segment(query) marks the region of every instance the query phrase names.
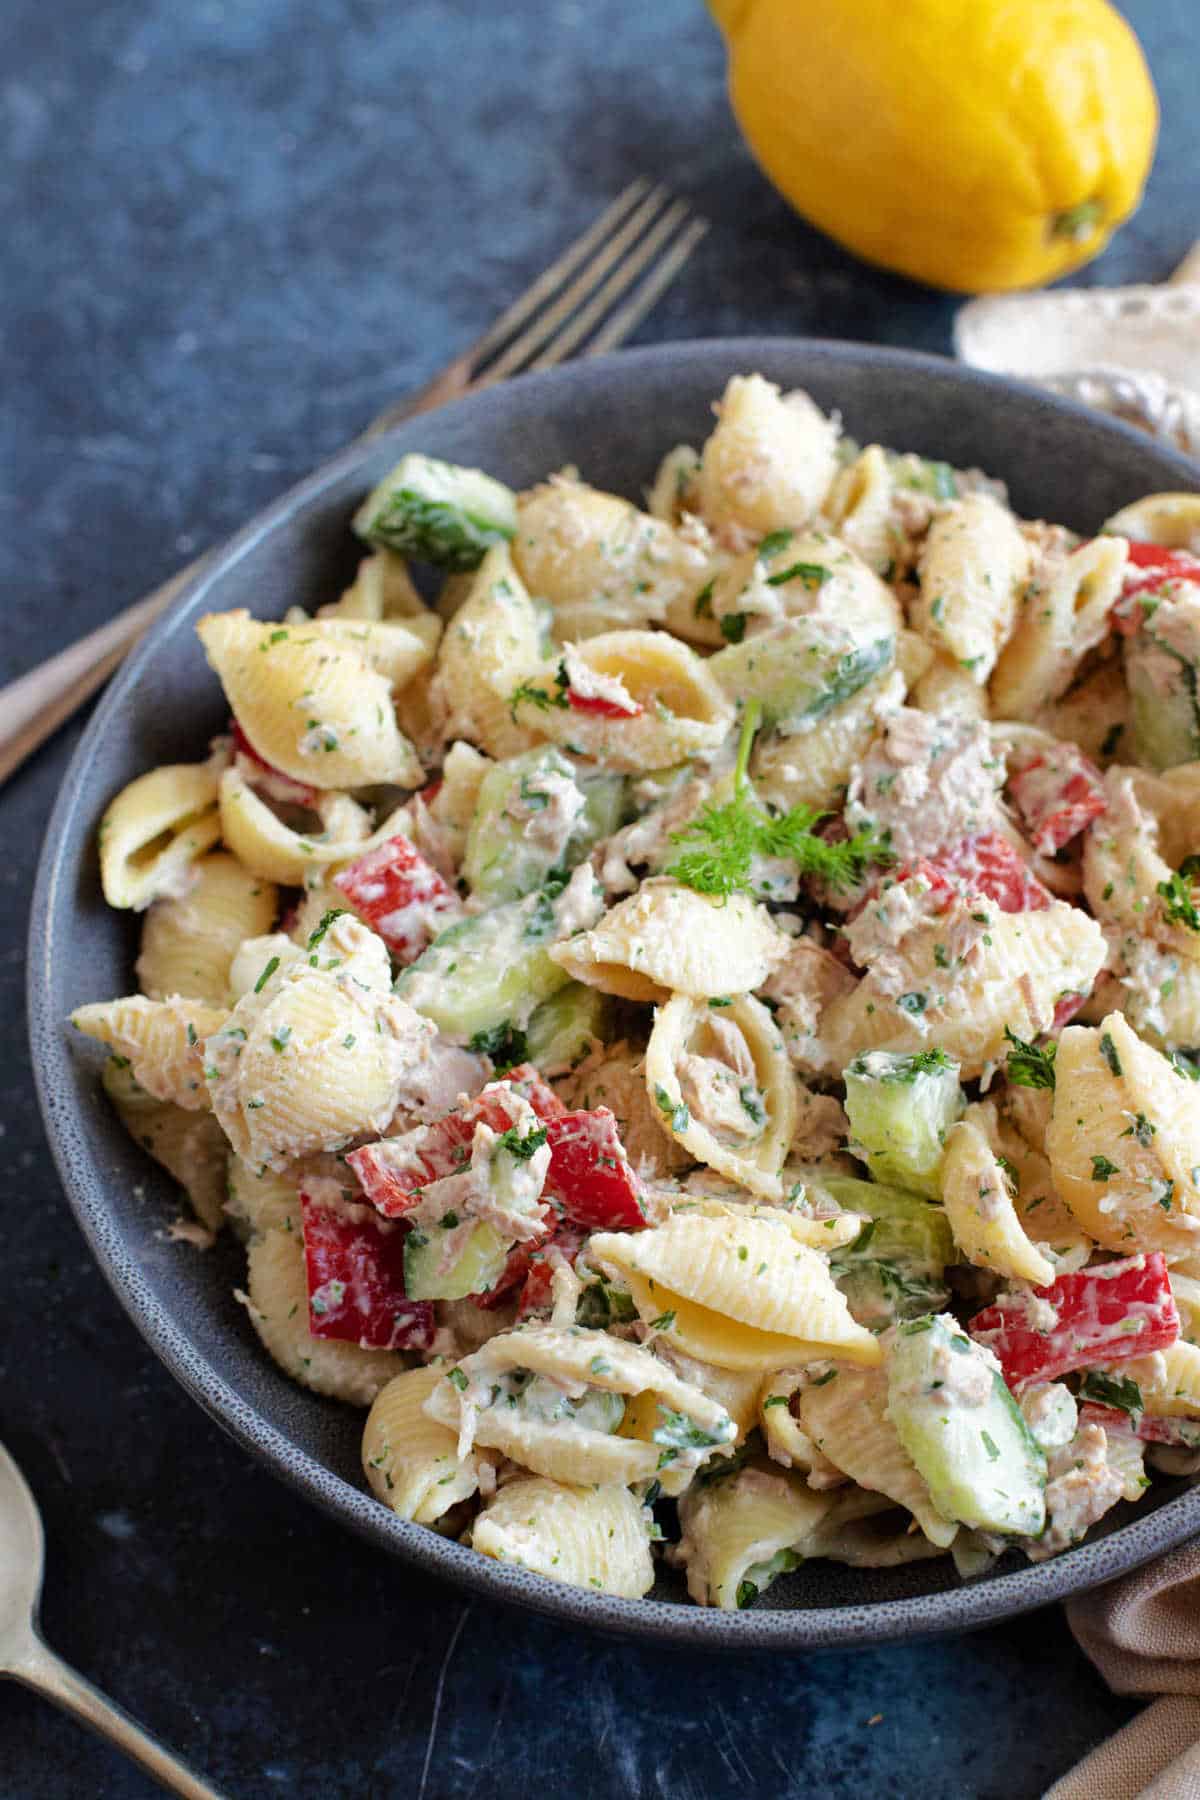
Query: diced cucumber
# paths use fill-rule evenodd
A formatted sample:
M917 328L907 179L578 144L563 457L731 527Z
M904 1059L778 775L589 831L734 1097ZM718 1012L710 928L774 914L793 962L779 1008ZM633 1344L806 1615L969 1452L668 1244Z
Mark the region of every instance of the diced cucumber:
M1124 642L1124 667L1130 695L1134 755L1139 763L1160 771L1200 757L1200 701L1197 684L1197 665L1200 660L1200 635L1193 629L1172 629L1170 642L1155 629L1157 614L1149 618L1142 629ZM1190 607L1167 601L1158 611L1177 614L1180 622L1191 626ZM1196 661L1182 652L1192 638L1196 639Z
M854 1243L832 1254L830 1267L857 1323L877 1332L895 1323L935 1311L947 1303L949 1295L944 1277L946 1265L955 1259L955 1245L945 1213L919 1195L851 1177L828 1176L819 1183L842 1208L867 1215L870 1222Z
M488 771L481 783L464 855L463 872L474 894L493 903L519 898L543 884L553 870L567 871L578 863L595 842L616 830L624 803L624 780L620 775L599 773L582 776L559 750L547 746L504 760ZM565 838L539 833L540 816L556 806L565 808L569 828Z
M531 1017L526 1032L526 1057L546 1076L568 1072L597 1043L603 1043L610 1034L612 1001L596 989L573 981L538 1007Z
M842 628L802 616L721 650L709 659L708 669L734 701L760 700L764 723L786 735L809 728L891 666L895 653L895 637L888 635L864 644L855 643Z
M355 515L353 529L363 540L453 571L471 570L477 566L490 546L514 538L517 526L516 500L510 488L482 472L411 452L372 490Z
M582 1267L579 1272L586 1280L579 1296L576 1309L576 1324L583 1327L605 1329L614 1324L628 1323L637 1317L635 1304L629 1291L609 1282L601 1275L587 1280L590 1271Z
M457 1299L488 1291L500 1277L507 1261L510 1246L490 1224L481 1221L447 1262L448 1242L456 1228L437 1225L423 1225L409 1230L404 1247L405 1295L414 1300Z
M785 1548L778 1551L768 1560L750 1565L738 1585L736 1592L737 1608L742 1609L750 1605L765 1592L780 1575L790 1572L799 1566L803 1559L799 1552Z
M396 981L395 993L436 1024L445 1037L464 1044L505 1025L522 1029L538 1005L559 991L570 978L547 954L547 945L556 939L555 894L546 889L460 921L446 929Z
M938 1049L910 1055L876 1050L859 1055L845 1070L846 1108L853 1134L850 1147L855 1154L863 1156L876 1179L934 1198L941 1196L940 1177L946 1131L961 1117L966 1102L958 1079L959 1065Z
M952 500L959 496L959 487L955 470L947 462L928 459L912 453L888 452L887 458L889 469L897 486L921 493L938 500Z
M929 1487L933 1504L944 1516L978 1530L1025 1536L1038 1536L1045 1524L1046 1461L990 1353L966 1336L953 1317L943 1314L913 1320L899 1327L888 1365L888 1412L904 1448Z
M611 1435L618 1431L625 1415L626 1401L622 1394L603 1388L586 1386L582 1394L570 1395L564 1388L545 1376L518 1369L513 1371L501 1384L503 1389L499 1404L510 1403L527 1416L549 1424L562 1422Z

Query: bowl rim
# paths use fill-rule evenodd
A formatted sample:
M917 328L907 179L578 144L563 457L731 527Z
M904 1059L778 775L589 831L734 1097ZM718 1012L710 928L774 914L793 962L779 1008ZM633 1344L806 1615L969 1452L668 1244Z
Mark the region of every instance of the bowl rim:
M74 1165L56 1119L50 1084L62 1042L62 1022L54 1013L51 967L72 903L62 897L78 867L64 852L81 800L77 775L159 650L211 587L289 517L302 512L398 433L412 429L407 421L375 440L354 442L278 497L213 552L111 679L75 749L51 812L39 857L28 942L27 999L34 1076L43 1123L68 1202L108 1285L143 1338L193 1399L242 1447L296 1492L373 1544L488 1600L520 1606L567 1624L645 1641L732 1652L860 1647L988 1626L1111 1580L1200 1535L1200 1485L1057 1559L921 1595L851 1605L731 1612L648 1599L623 1600L558 1583L488 1558L397 1517L311 1456L237 1393L145 1284L126 1243L103 1235L106 1199ZM753 368L781 354L836 368L861 363L926 373L948 387L968 392L1016 394L1032 407L1114 435L1145 451L1145 434L1041 388L921 352L833 339L737 336L686 340L634 348L526 376L453 402L439 413L503 410L508 392L560 387L638 365L722 361L732 370ZM1183 488L1200 489L1200 465L1156 443L1155 455L1176 468Z

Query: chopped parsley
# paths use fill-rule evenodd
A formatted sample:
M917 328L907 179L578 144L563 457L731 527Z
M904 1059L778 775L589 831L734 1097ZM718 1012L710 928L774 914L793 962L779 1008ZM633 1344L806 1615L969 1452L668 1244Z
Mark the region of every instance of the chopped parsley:
M795 579L800 579L809 591L819 589L824 583L832 578L832 573L826 566L810 562L800 561L779 572L767 577L767 585L774 587L783 585Z
M1078 1398L1123 1411L1136 1420L1145 1408L1139 1384L1132 1377L1122 1377L1094 1370L1083 1373L1078 1392Z
M497 1149L504 1148L517 1160L528 1161L547 1140L547 1130L544 1125L530 1131L522 1137L515 1126L510 1128L500 1135L497 1141Z
M1010 1046L1006 1059L1007 1078L1013 1085L1039 1089L1054 1089L1056 1080L1055 1065L1057 1045L1052 1042L1040 1047L1019 1038L1006 1025L1005 1037Z
M664 1312L649 1322L649 1329L658 1332L666 1332L673 1328L676 1317L676 1311L672 1309Z
M312 951L320 944L336 919L344 914L346 909L334 908L325 912L320 921L307 940L307 950Z
M1118 1166L1102 1154L1094 1154L1091 1159L1092 1165L1092 1179L1098 1181L1107 1181L1114 1175L1119 1173Z
M468 1047L474 1053L489 1056L499 1073L527 1060L528 1051L525 1033L506 1020L495 1026L478 1031L470 1038Z
M1110 1034L1105 1031L1100 1038L1100 1051L1112 1074L1119 1079L1123 1076L1123 1068L1116 1047Z
M560 661L555 677L555 692L528 681L523 681L513 691L509 700L510 713L515 722L518 709L522 704L529 703L545 713L555 708L566 710L569 706L568 694L569 684L565 661Z
M681 1133L687 1130L690 1124L690 1114L687 1105L681 1101L676 1104L661 1083L655 1086L655 1101L672 1131Z
M260 993L267 982L279 967L281 959L277 956L272 956L264 967L255 984L253 992L256 994Z
M1163 901L1163 912L1167 923L1180 924L1195 932L1200 932L1200 912L1194 903L1192 885L1182 872L1177 871L1167 880L1157 884L1157 892Z

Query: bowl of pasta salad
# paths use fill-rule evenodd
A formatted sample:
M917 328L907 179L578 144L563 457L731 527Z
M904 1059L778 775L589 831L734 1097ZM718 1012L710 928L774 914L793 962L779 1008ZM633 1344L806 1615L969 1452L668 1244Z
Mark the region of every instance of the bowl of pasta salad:
M43 1107L68 1196L105 1273L152 1347L217 1420L280 1474L377 1545L492 1597L627 1634L739 1648L854 1643L979 1624L1082 1590L1200 1532L1200 500L1194 467L1131 431L1042 394L924 357L836 344L736 340L645 349L519 381L414 421L322 469L226 548L116 677L83 738L50 824L33 915L30 1012Z

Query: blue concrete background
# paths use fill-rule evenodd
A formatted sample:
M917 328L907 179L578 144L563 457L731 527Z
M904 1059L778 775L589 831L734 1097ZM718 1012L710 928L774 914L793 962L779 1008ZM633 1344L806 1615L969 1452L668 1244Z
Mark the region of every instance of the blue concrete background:
M724 99L720 41L697 0L509 0L507 7L434 0L192 0L6 0L0 12L0 681L22 672L219 540L462 346L636 173L667 180L715 224L685 275L638 334L641 341L736 332L814 333L947 350L954 302L858 264L789 214L742 149ZM9 921L0 952L0 1177L5 1221L0 1273L0 1428L39 1491L50 1543L44 1627L58 1649L240 1800L299 1792L437 1800L534 1795L679 1800L805 1795L1029 1800L1131 1710L1106 1694L1054 1612L959 1640L846 1656L734 1661L642 1651L467 1603L353 1543L251 1465L169 1380L114 1304L65 1211L34 1106L20 1002L25 908L42 824L77 734L70 728L0 795L1 887ZM1164 135L1145 207L1084 281L1160 280L1200 234L1195 0L1127 0L1164 99ZM143 1800L157 1789L40 1701L0 1683L0 1797Z

